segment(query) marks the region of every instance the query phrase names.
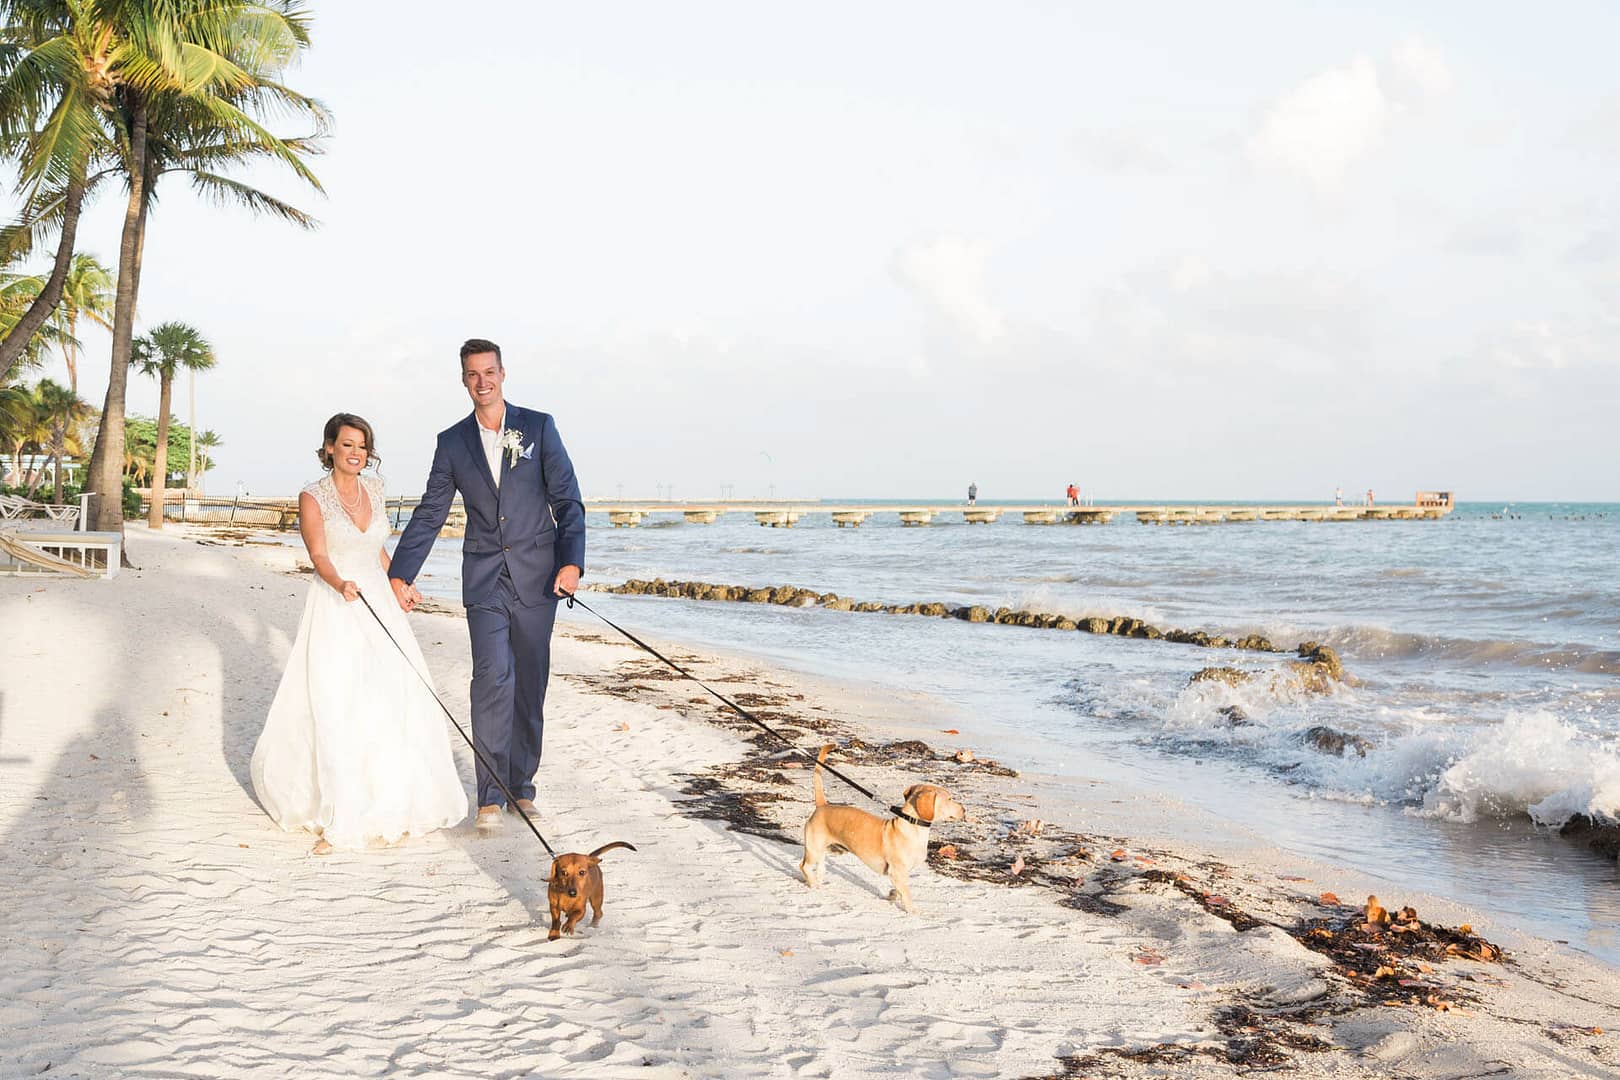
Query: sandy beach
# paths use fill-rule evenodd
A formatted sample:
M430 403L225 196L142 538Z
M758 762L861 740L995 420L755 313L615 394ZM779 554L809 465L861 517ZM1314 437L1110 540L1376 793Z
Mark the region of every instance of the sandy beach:
M1304 1077L1620 1076L1620 995L1614 971L1554 942L1518 936L1478 912L1269 849L1259 838L1195 815L1168 793L1129 789L1100 774L1078 787L1010 774L964 741L964 719L921 690L901 701L663 642L677 660L807 746L837 743L841 766L890 800L919 779L947 786L968 808L969 820L937 829L929 864L912 878L916 916L885 901L886 885L851 858L834 859L826 890L809 892L798 876L798 831L811 808L810 773L708 696L601 627L574 616L558 624L540 788L543 829L557 850L578 851L625 839L640 849L605 855L606 915L600 927L548 944L544 852L514 817L492 836L463 826L383 849L313 858L308 835L282 833L256 805L246 771L310 583L293 548L178 527L157 534L131 525L127 550L138 568L108 582L0 578L0 908L0 1076L926 1076L931 1077L1231 1076L1266 1068ZM418 612L412 622L447 706L464 719L471 657L459 611ZM1366 931L1362 905L1371 891L1393 912L1411 904L1422 922ZM456 737L458 766L470 786L471 755Z

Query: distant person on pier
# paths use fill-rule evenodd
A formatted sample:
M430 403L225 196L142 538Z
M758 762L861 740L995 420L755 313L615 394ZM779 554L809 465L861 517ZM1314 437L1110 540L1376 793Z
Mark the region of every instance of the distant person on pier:
M1343 493L1342 486L1336 487L1335 494L1335 507L1343 507Z
M967 492L967 501L968 505L975 505L978 491L977 482L970 482Z
M1069 506L1079 506L1079 492L1076 484L1071 481L1066 490L1067 502Z
M1371 507L1375 506L1374 497L1374 493L1373 489L1369 488L1366 493L1366 506Z

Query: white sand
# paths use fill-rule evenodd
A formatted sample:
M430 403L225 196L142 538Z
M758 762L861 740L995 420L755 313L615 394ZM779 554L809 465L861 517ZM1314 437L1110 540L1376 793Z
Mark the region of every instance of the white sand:
M1271 926L1240 933L1173 888L1132 879L1113 893L1117 915L1061 906L1064 891L917 873L912 888L922 914L909 917L883 900L879 881L850 858L834 861L828 889L812 895L797 879L798 848L694 816L683 790L693 773L740 760L749 748L686 683L625 683L630 650L574 630L557 641L540 796L548 838L562 851L626 839L641 850L606 855L607 913L601 928L548 944L544 853L515 817L493 838L465 826L392 848L313 858L310 837L278 831L253 801L246 768L308 587L288 548L202 545L197 532L130 530L130 556L143 568L111 582L0 580L0 1077L317 1075L550 1076L1038 1076L1063 1074L1062 1056L1172 1044L1211 1051L1156 1065L1105 1055L1071 1075L1235 1075L1223 1055L1245 1033L1218 1030L1217 1011L1239 1003L1282 1010L1310 1000L1323 1008L1309 1032L1330 1049L1293 1054L1293 1076L1620 1076L1620 994L1613 971L1545 942L1508 939L1517 967L1451 961L1430 977L1448 985L1467 973L1480 1001L1459 1012L1409 1006L1349 1008L1355 992L1325 959ZM1291 883L1261 859L1220 875L1201 852L1155 848L1152 865L1210 880L1245 909L1283 923L1318 911L1303 898L1327 887L1354 896L1355 876L1290 859ZM1028 784L964 770L959 794L979 820L940 831L983 854L1027 802ZM464 624L455 616L418 614L414 626L451 709L465 718L470 664ZM1124 792L1090 788L1091 828L1128 828L1133 813L1162 814L1167 801L1114 803ZM726 689L809 693L803 708L829 707L811 683L754 667ZM793 772L767 813L794 832L810 808L808 772ZM891 797L911 779L894 770L867 768L860 775ZM1101 881L1107 854L1072 869ZM1486 916L1423 910L1449 921ZM468 786L471 758L455 737ZM714 675L740 665L710 660Z

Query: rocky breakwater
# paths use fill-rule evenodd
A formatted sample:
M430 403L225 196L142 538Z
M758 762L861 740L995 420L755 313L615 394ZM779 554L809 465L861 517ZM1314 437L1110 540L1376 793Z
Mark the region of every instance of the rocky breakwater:
M762 603L793 607L818 607L838 611L952 618L968 622L1118 636L1146 640L1158 640L1210 648L1225 648L1264 652L1280 651L1263 635L1228 636L1173 628L1162 628L1128 616L1076 616L999 607L993 610L982 605L950 605L938 602L891 604L859 600L791 585L754 587L679 580L667 581L660 578L649 581L632 578L620 585L588 584L586 590L627 595L654 596L705 601Z

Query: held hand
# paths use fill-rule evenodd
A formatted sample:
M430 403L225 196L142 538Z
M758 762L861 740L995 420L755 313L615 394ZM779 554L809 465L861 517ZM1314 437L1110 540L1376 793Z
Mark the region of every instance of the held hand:
M341 583L339 590L347 602L353 602L359 595L360 591L358 586L353 580L346 580Z
M391 578L390 583L398 604L402 611L410 612L421 597L414 587L396 578Z
M555 595L562 596L571 594L577 591L581 574L580 566L566 565L559 570L554 588Z

